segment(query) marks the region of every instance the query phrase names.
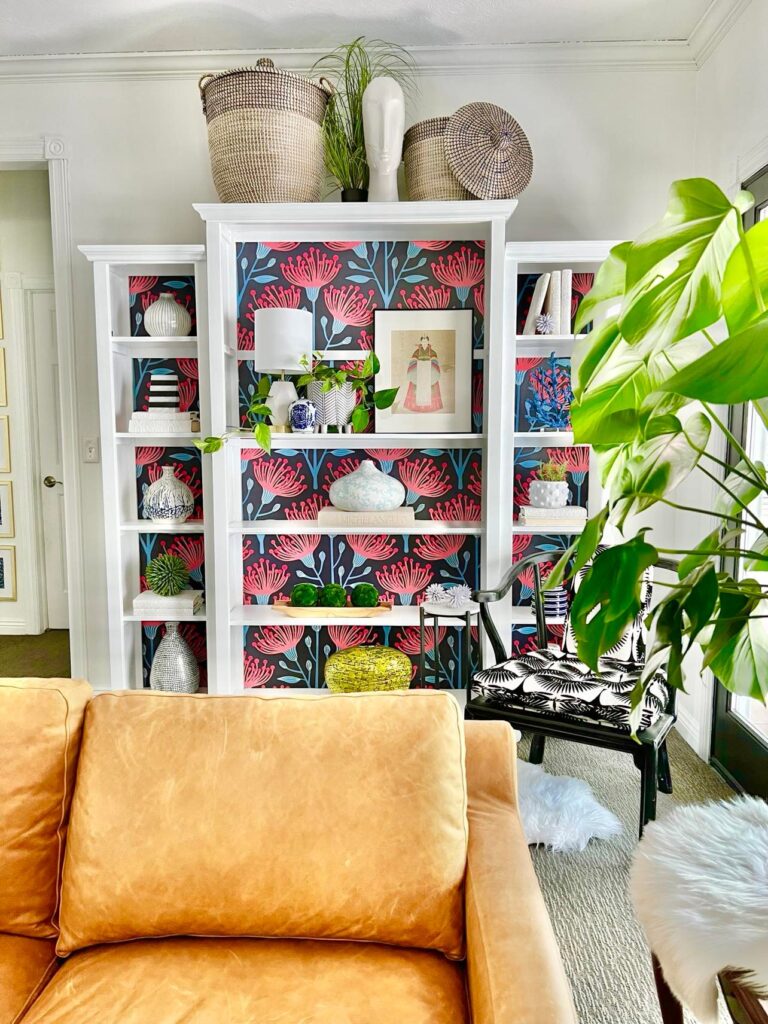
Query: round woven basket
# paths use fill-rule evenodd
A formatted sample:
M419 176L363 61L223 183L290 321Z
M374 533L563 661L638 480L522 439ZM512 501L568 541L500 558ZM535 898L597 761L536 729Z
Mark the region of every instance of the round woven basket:
M385 646L360 646L337 651L328 658L325 665L325 682L329 690L336 693L345 693L409 689L412 675L412 665L410 659L401 651Z
M435 117L416 123L404 135L404 154L405 176L410 200L465 200L475 198L456 178L447 160L444 137L449 121L449 117Z
M203 109L207 121L209 149L214 184L221 202L315 202L321 199L325 179L322 123L331 89L324 79L317 84L299 76L276 68L271 60L262 57L256 65L203 76L199 83Z

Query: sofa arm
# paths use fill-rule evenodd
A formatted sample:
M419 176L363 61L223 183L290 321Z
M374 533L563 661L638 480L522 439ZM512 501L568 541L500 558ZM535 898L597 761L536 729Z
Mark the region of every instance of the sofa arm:
M469 839L466 891L467 970L473 1024L576 1024L577 1020L561 958L518 816L515 765L515 743L512 729L504 722L465 722L468 795Z

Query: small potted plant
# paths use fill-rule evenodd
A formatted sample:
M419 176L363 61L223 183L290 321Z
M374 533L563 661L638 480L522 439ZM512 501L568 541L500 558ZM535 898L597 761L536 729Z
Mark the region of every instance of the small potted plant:
M542 464L539 469L538 478L531 480L529 487L529 501L532 506L542 508L561 508L566 507L570 499L570 492L566 478L567 467L565 463L558 463L550 461Z

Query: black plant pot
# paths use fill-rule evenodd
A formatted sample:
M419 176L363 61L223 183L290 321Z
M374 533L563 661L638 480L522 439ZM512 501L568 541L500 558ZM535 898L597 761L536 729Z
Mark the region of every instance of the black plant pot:
M367 202L368 194L367 189L357 188L341 189L341 202Z

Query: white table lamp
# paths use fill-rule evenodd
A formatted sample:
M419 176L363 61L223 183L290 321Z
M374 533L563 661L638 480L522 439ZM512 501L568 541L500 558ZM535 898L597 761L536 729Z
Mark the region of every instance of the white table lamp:
M271 410L270 420L277 431L287 431L290 404L299 397L293 382L284 379L284 374L294 374L306 372L306 362L311 359L314 337L312 313L306 310L278 307L268 307L254 310L254 369L261 373L280 374L282 379L273 381L266 403Z

